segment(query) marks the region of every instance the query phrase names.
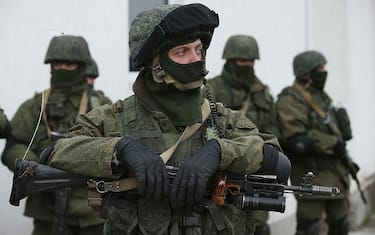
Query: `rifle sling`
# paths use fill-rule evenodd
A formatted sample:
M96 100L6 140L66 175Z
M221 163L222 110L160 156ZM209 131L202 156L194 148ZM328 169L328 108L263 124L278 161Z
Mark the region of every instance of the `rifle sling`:
M313 99L310 93L303 88L298 82L294 82L294 86L301 94L304 98L305 100L310 106L319 116L322 120L327 120L328 115ZM328 119L328 122L324 122L338 138L341 138L341 133L339 130L339 129L335 123L333 123L331 119Z

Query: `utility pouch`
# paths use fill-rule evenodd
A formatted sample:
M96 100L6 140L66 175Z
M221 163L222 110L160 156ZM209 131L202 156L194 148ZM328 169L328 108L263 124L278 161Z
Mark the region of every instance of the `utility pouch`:
M352 132L349 117L345 108L338 108L335 110L335 114L337 122L338 127L342 135L343 140L346 141L352 139Z
M96 181L90 179L88 182L88 204L92 209L96 210L100 210L101 208L102 203L103 199L102 198L102 194L97 191Z

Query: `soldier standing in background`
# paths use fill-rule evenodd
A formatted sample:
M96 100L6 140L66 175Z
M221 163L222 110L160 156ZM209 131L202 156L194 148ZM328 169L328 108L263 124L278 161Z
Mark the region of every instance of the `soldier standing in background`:
M94 87L95 80L99 77L99 70L96 61L92 58L87 64L85 70L83 74L86 78L86 81L88 85L88 93L91 100L90 99L91 104L95 104L92 106L95 107L100 106L100 103L111 103L111 100L105 96L104 92L101 90L95 90Z
M323 54L317 51L306 51L294 56L293 67L295 78L294 84L282 90L276 103L279 120L283 148L290 158L292 163L292 171L291 180L293 184L298 184L304 174L309 171L315 173L314 183L321 185L328 185L337 187L342 191L339 197L322 198L315 196L296 196L298 202L297 209L297 235L320 235L320 221L325 212L326 221L329 226L329 235L347 235L349 231L349 174L348 167L345 163L348 159L345 142L352 138L349 119L345 109L334 107L331 99L324 90L327 74L325 67L327 62Z
M22 158L25 154L25 159L45 163L46 159L39 159L40 154L47 146L65 135L73 124L78 116L85 113L98 105L109 103L109 99L102 99L102 95L88 92L88 87L83 72L91 57L87 43L84 38L79 36L64 35L51 38L44 62L51 65L51 87L41 93L37 93L34 97L24 102L18 109L11 121L13 127L12 134L12 139L8 139L2 157L2 162L12 170L14 169L14 163L17 158ZM34 228L32 235L61 234L102 234L104 220L99 217L99 213L90 208L87 204L87 188L80 188L73 190L69 188L46 193L41 193L30 196L27 200L24 215L34 219ZM91 96L96 96L99 100L98 104L91 103ZM37 132L33 141L32 138L35 128ZM42 121L38 127L37 123L40 117ZM26 149L30 143L30 150L26 153Z
M245 35L233 35L227 41L223 53L223 57L226 61L221 75L207 81L210 92L215 100L223 103L226 107L243 112L258 128L260 132L273 134L279 137L279 132L277 123L275 106L273 98L269 91L268 87L261 82L255 74L254 69L255 60L260 58L258 46L256 41L253 37ZM270 235L270 229L267 221L269 216L267 211L253 211L253 216L256 227L255 235Z
M253 234L247 211L239 209L231 204L226 204L220 207L215 205L207 192L209 181L219 169L237 173L264 173L275 174L282 183L288 179L290 167L289 161L279 150L277 139L273 136L260 134L256 127L244 115L207 100L201 93L205 74L205 55L210 43L214 30L218 25L218 14L201 4L166 5L138 14L132 23L129 34L129 43L132 62L135 66L142 68L133 86L134 95L112 105L105 105L79 117L68 138L60 139L51 151L50 164L54 167L68 171L95 177L116 179L120 178L137 177L137 191L105 192L102 213L106 220L104 234L197 234ZM180 167L170 184L165 164ZM187 136L183 141L178 138Z

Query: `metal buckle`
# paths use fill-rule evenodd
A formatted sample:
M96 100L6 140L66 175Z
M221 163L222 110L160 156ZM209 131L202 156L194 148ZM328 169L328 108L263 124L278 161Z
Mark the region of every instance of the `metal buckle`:
M103 181L100 181L96 182L96 189L99 193L114 192L118 192L118 191L120 188L120 182L118 181L107 182Z

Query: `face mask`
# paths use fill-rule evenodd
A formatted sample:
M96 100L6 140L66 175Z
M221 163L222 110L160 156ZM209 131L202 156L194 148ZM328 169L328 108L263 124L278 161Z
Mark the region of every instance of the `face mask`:
M328 74L327 71L313 71L315 72L311 72L312 86L316 89L322 91L323 91L326 82L327 74Z
M241 66L235 63L234 64L234 69L236 76L245 80L247 79L251 79L255 77L255 75L253 66L248 65L244 66Z
M83 80L81 74L81 70L79 69L74 70L70 71L66 70L56 70L52 69L51 72L52 77L51 78L51 88L61 88L59 89L68 88L72 88L77 85L83 82Z
M240 87L244 86L244 88L250 88L253 83L254 80L255 82L256 75L255 77L254 67L252 66L240 66L236 64L234 60L228 60L225 65L225 70L231 74L231 76L227 79L230 84L234 87Z
M203 79L207 73L204 60L200 61L198 61L188 64L179 64L171 60L168 56L168 52L167 50L160 54L160 64L162 68L166 70L169 74L179 82L183 84L185 84L198 81L203 81Z

